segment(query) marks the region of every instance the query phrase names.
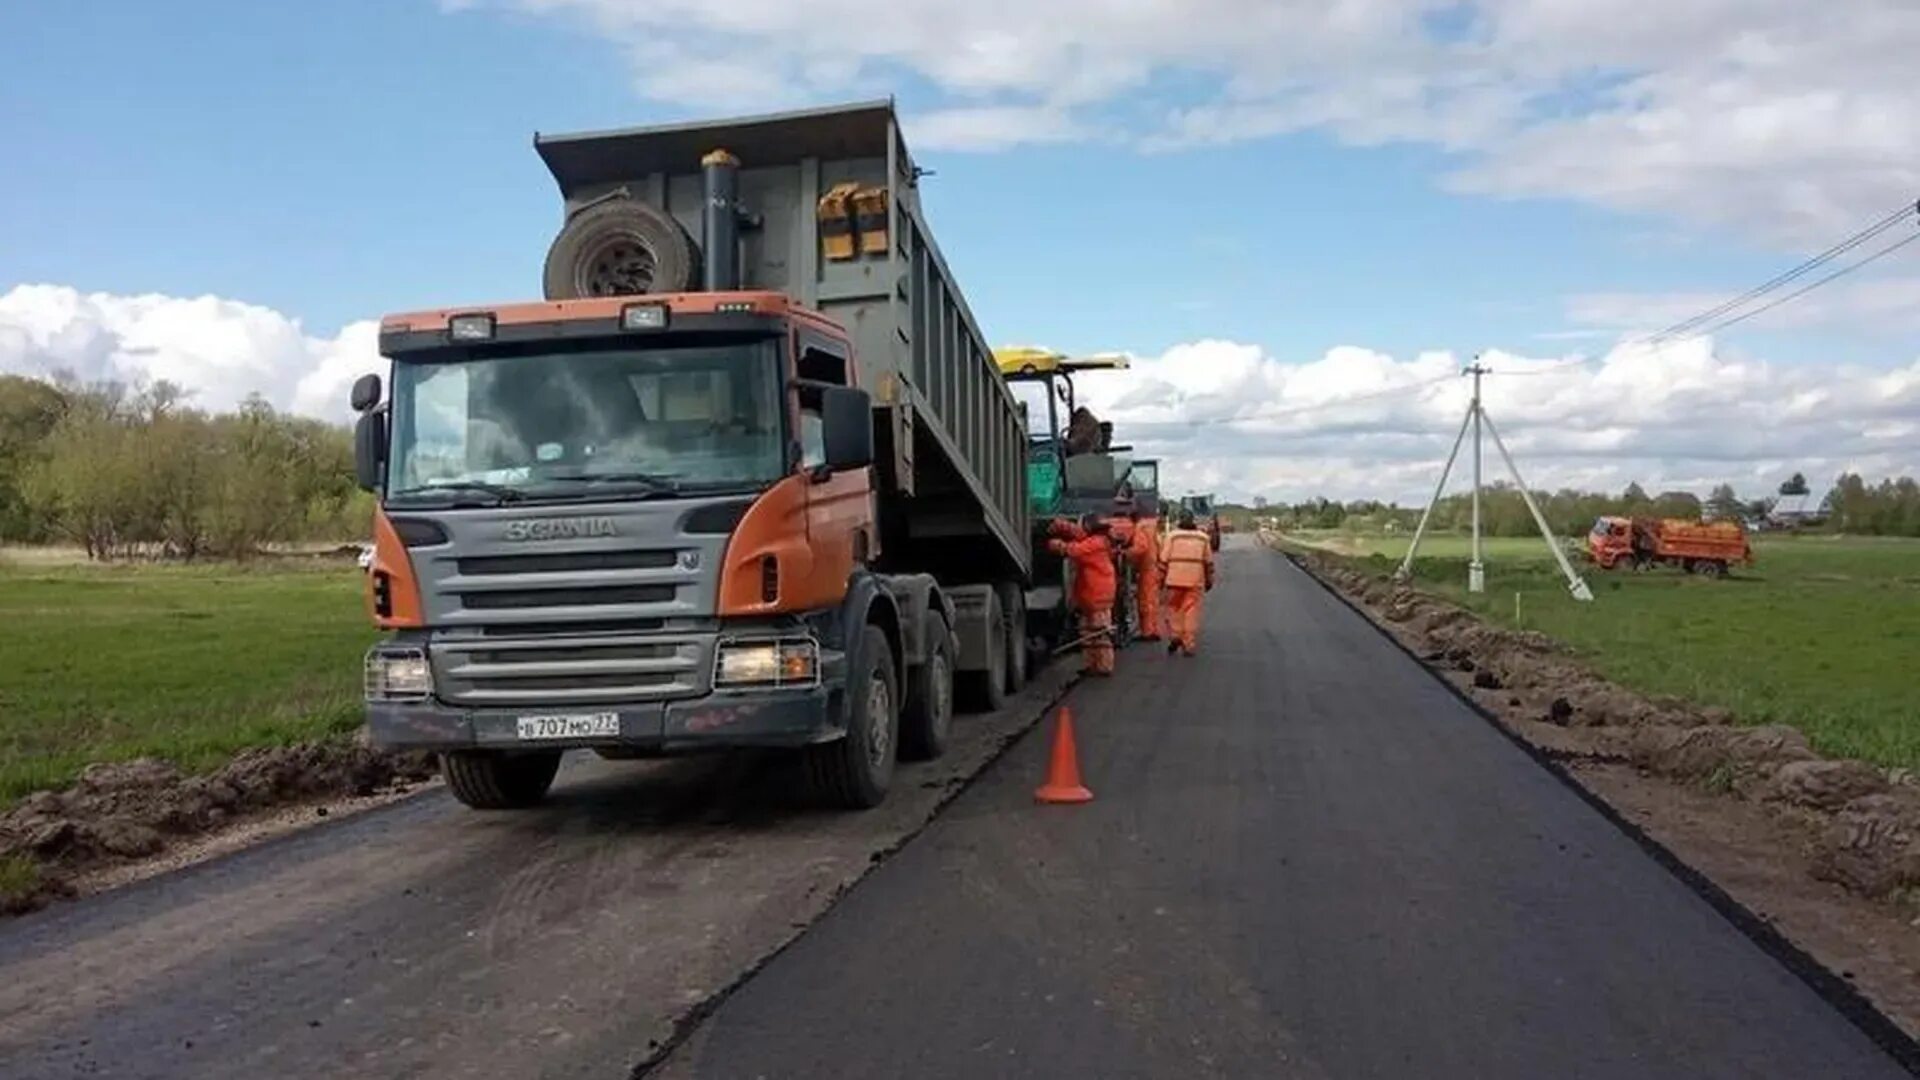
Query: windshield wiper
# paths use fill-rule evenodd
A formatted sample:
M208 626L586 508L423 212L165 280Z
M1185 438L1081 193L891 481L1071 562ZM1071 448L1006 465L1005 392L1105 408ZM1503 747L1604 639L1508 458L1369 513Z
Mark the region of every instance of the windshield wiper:
M635 471L557 474L542 477L542 481L587 484L627 484L639 486L651 492L670 493L678 492L682 487L674 477Z
M499 504L521 501L525 496L523 492L515 488L483 481L459 480L424 484L387 493L389 499L425 495L437 492L478 492L491 497Z

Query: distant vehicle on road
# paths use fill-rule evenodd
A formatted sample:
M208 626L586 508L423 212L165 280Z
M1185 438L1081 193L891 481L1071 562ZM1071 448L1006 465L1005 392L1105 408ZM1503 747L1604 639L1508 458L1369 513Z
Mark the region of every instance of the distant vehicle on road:
M1625 567L1644 570L1657 565L1672 565L1689 572L1714 577L1724 576L1732 564L1751 564L1753 557L1746 531L1737 521L1704 522L1676 519L1610 517L1599 517L1587 538L1588 559L1604 570Z
M1212 494L1195 494L1184 497L1181 504L1193 513L1197 526L1208 533L1211 546L1216 551L1221 548L1222 524L1215 509L1214 498Z

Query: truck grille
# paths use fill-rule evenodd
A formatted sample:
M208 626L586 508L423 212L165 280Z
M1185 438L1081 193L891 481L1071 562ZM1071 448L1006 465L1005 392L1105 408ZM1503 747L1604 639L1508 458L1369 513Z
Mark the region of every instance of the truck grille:
M676 553L670 550L629 550L625 551L595 551L493 556L473 556L458 558L455 564L460 575L495 575L525 573L556 573L609 570L668 569L676 565Z
M606 586L464 592L460 596L462 606L469 610L489 610L671 603L677 595L674 585L652 585L620 586Z
M436 640L431 652L439 698L451 703L478 706L563 706L571 704L639 702L704 694L712 663L710 638L703 636L569 635L561 636L478 637Z

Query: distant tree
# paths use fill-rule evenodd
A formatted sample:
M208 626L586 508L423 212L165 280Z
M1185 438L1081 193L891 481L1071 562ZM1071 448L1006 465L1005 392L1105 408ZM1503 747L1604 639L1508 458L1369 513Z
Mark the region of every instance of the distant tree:
M1781 484L1778 490L1781 496L1806 496L1811 492L1804 474L1796 471L1789 479Z
M1707 515L1714 519L1730 520L1742 517L1746 507L1739 498L1732 485L1723 483L1713 488L1705 507Z
M1700 499L1691 492L1679 491L1664 491L1652 501L1651 511L1654 515L1665 518L1697 519L1702 516L1702 504Z
M24 490L27 474L44 457L46 440L67 408L66 394L50 383L18 376L0 375L0 540L37 540L46 538L46 525L31 514Z

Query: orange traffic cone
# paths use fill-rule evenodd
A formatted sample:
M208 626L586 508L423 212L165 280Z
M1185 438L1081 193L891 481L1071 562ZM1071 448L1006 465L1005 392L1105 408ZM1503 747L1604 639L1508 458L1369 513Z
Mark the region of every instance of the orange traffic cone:
M1036 801L1042 803L1073 804L1091 801L1094 794L1082 784L1079 770L1070 708L1063 705L1059 710L1051 753L1047 780L1035 793Z

